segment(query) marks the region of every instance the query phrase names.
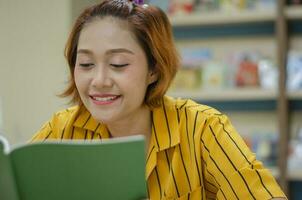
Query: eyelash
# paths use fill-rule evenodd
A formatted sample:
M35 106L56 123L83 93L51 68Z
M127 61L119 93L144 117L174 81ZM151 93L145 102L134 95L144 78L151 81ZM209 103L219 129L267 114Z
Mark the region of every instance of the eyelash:
M130 64L109 64L112 66L118 68L120 68L128 66Z
M128 66L130 64L109 64L112 66L116 68L120 68ZM93 63L83 63L78 65L81 67L86 68L90 67L94 65Z
M83 63L81 64L78 65L85 68L88 67L89 67L93 65L92 63Z

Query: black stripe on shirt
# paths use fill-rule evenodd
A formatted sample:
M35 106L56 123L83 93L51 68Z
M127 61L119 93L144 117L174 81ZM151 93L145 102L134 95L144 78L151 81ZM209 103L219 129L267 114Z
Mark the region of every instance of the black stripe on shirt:
M87 129L85 132L85 135L84 140L86 140L87 139L88 131Z
M220 189L221 192L225 200L227 200L227 199L222 189Z
M159 177L157 168L156 166L155 170L158 183L158 185L160 192L160 200L162 197L162 189Z
M251 165L253 165L251 163L247 158L239 147L238 145L230 135L230 134L225 128L225 127L224 123L222 123L220 118L217 119L219 119L219 123L221 124L224 131L225 132L226 132L229 137L233 142L234 144L243 156L247 162Z
M64 138L65 130L67 122L66 123L62 131L61 138L61 140Z
M82 126L82 128L84 128L88 122L91 117L91 115L90 113L86 121Z
M180 197L179 191L176 181L173 168L170 164L169 158L167 152L167 150L165 150L166 159L168 164L169 170L171 170L172 175L173 179L173 180L177 194L178 198Z
M212 191L208 190L210 189L205 188L205 192L206 191L211 194L214 195L216 195L216 193Z
M50 130L46 137L45 136L44 141L48 139L52 132L52 130Z
M152 153L155 148L155 146L153 146L148 156L147 157L146 163L148 163L149 160Z
M188 121L187 110L185 107L185 115L186 121L185 119L186 123L186 129L187 137L189 148L190 149L191 149L189 136L188 129Z
M182 152L181 147L181 145L179 145L179 149L182 162L185 172L186 176L189 186L190 190L192 190L190 181L186 167L184 161Z
M209 126L210 129L212 134L214 137L216 142L220 148L231 164L233 166L234 170L238 172L245 184L250 194L253 198L254 199L256 199L252 193L249 186L248 185L245 179L238 169L237 169L235 165L230 158L221 145L218 140L211 126Z
M218 191L218 188L212 183L207 180L204 182L209 185L214 188L215 188L216 191Z
M69 121L70 120L66 121L66 122L62 131L61 138L61 140L64 138L65 130L66 127Z
M198 174L200 185L201 186L202 186L202 182L200 173L199 166L197 161L197 157L196 152L194 139L193 141L193 147L195 158L195 162ZM196 112L194 123L193 132L193 138L194 138L195 135L196 123L198 116L198 114L200 113Z
M219 167L216 162L212 157L210 154L210 152L208 148L206 146L202 138L201 141L203 143L204 147L207 151L211 160L219 171L223 176L227 182L233 192L236 197L236 199L240 200L239 199L237 195L229 181L225 175Z
M186 100L184 104L180 106L179 110L180 108L180 110L187 104L188 100Z
M178 125L180 121L179 110L175 104L175 106L177 113L177 115Z
M61 140L64 138L65 126L62 131L61 138Z
M113 138L112 134L111 134L110 130L108 130L109 138Z
M91 135L91 140L94 138L95 132L92 132Z
M96 132L100 125L100 124L99 122L97 126L94 130L94 132Z
M160 148L158 140L157 134L154 123L153 118L153 112L151 112L152 128L153 127L155 137L158 148L158 149L160 152Z
M274 198L272 194L271 193L264 184L260 174L259 173L257 169L255 170L261 182L261 183L265 189L269 194L271 197L272 198Z
M169 124L167 115L165 106L164 101L163 99L163 108L165 116L166 124L168 130L169 138L169 145L171 148L171 134Z
M73 126L71 138L72 140L74 136L74 133L75 127Z

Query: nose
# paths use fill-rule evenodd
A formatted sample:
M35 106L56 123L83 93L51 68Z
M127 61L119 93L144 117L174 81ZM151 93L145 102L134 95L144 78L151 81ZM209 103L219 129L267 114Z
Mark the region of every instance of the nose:
M93 74L91 83L93 87L98 88L108 88L112 87L113 83L111 75L109 70L104 66L97 66L93 72L92 72Z

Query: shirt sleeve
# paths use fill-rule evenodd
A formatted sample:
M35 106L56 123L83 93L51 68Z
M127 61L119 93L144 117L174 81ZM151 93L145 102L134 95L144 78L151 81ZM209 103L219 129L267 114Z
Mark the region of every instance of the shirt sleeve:
M257 160L254 153L252 153L243 140L232 125L228 118L224 115L213 115L208 118L205 124L201 138L201 151L205 169L205 178L207 183L214 185L218 190L216 195L218 199L270 199L278 197L285 197L285 196L269 170L264 168L261 162Z

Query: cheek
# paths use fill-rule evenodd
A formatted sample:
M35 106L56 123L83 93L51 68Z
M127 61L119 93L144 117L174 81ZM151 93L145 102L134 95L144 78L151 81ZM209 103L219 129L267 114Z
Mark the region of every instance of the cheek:
M74 81L77 88L78 86L78 81L79 73L77 67L75 67L73 75L74 77Z
M80 71L77 67L75 67L74 72L74 79L76 87L78 90L78 91L82 90L80 89L83 88L85 84L85 82L83 78L83 74L81 73L81 69Z
M135 92L139 89L140 90L144 90L147 85L147 81L146 74L139 71L136 71L132 70L123 77L123 86L129 87L133 92Z
M137 63L134 67L130 68L129 69L127 72L128 80L132 80L133 82L140 83L140 85L142 85L146 83L148 83L149 77L148 79L149 74L148 76L149 73L147 65L144 63Z

